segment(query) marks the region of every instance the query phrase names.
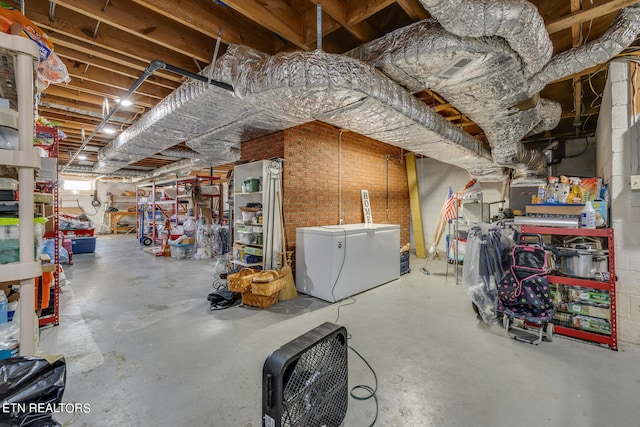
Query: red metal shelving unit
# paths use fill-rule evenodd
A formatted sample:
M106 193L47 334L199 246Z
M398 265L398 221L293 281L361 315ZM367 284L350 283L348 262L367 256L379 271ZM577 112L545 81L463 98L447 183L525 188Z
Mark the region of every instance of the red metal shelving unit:
M210 200L213 208L213 200L218 199L218 205L214 216L221 222L222 214L222 200L221 195L222 187L220 179L212 176L193 176L191 177L179 178L139 185L137 189L136 210L136 232L139 243L145 238L151 239L151 245L161 243L161 239L158 230L158 225L164 224L167 220L171 221L173 226L177 224L180 215L187 216L187 210L184 205L193 197L187 192L188 186L198 185L217 186L219 191L217 195L209 194L201 194L202 199ZM162 200L157 198L158 191L168 188L176 189L176 198ZM146 202L141 203L141 190L149 193ZM191 217L197 220L201 215L196 207ZM153 214L149 220L145 215L150 209ZM171 210L163 209L163 206L171 206ZM180 189L185 190L181 195ZM161 220L156 217L162 216ZM175 218L176 223L172 222Z
M55 326L59 324L59 302L60 286L59 271L60 259L59 252L60 240L58 235L59 231L58 202L58 171L56 166L55 180L53 182L47 181L50 185L53 198L53 215L50 221L53 221L53 231L45 233L44 238L54 238L54 258L53 263L54 265L52 289L53 298L49 301L53 306L50 314L41 315L39 318L39 326L51 325ZM47 151L49 158L58 158L58 132L56 128L48 127L40 125L36 125L36 135L46 134L50 136L52 143L49 145L35 145Z
M600 281L555 275L549 275L548 279L550 283L555 283L568 286L574 286L586 288L590 288L608 291L610 300L610 313L611 335L605 335L567 327L555 325L555 333L600 344L608 345L613 350L618 350L617 335L616 285L614 241L614 231L612 228L602 229L573 229L565 228L545 227L523 226L521 227L522 233L531 233L544 235L567 236L580 236L599 237L607 239L608 258L609 268L609 281Z

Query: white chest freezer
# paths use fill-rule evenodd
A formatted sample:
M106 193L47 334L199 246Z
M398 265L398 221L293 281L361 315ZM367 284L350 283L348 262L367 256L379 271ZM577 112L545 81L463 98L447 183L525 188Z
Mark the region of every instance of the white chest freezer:
M387 224L349 224L298 228L296 230L296 288L301 292L331 302L337 301L399 278L400 274L400 226Z

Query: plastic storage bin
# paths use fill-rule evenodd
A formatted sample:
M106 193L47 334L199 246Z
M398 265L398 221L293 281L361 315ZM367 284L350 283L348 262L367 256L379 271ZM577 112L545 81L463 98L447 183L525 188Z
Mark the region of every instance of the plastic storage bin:
M238 231L238 242L244 244L251 244L252 242L252 232L246 231Z
M177 259L188 259L193 258L194 253L195 249L195 244L176 244L170 243L170 249L171 257Z
M72 253L74 254L91 253L95 252L96 237L80 237L71 239L72 249Z
M19 230L20 224L18 218L0 218L0 264L5 264L20 261L20 253ZM43 236L45 227L46 219L42 218L34 218L34 260L40 255L42 248Z
M400 255L400 275L404 275L405 274L410 273L410 252L401 252Z
M18 183L19 182L14 179L8 178L3 178L0 178L0 190L5 190L18 191Z

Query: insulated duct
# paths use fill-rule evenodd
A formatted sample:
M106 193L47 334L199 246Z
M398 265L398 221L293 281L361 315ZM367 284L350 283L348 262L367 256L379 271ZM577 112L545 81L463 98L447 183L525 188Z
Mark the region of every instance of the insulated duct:
M539 71L549 60L553 52L553 46L545 27L544 21L538 12L537 8L528 1L521 0L419 0L425 9L449 32L458 36L478 38L488 36L497 36L505 39L524 62L525 78Z
M556 127L561 111L556 103L538 98L538 91L549 81L592 65L594 61L604 62L631 42L638 32L638 5L623 10L613 26L600 39L549 60L552 48L543 22L534 6L523 0L473 1L451 0L420 0L426 9L443 24L428 20L406 27L344 55L333 55L322 52L286 53L270 56L242 46L232 46L213 66L214 79L234 86L234 93L196 81L186 82L101 151L93 172L112 173L136 161L167 149L183 141L211 163L232 161L239 158L240 143L313 120L318 120L465 168L482 180L500 179L502 166L518 170L514 176L531 177L543 172L546 161L542 152L525 150L520 141L525 135ZM484 130L492 149L493 162L481 143L410 95L427 88L435 90Z
M632 44L640 33L640 3L620 10L614 22L609 29L602 34L599 38L586 44L561 53L553 57L549 63L537 74L530 80L529 94L537 93L543 89L546 85L554 81L571 75L586 69L606 62Z
M227 60L218 61L219 67L214 70L216 86L199 80L188 80L160 102L133 125L99 151L98 156L99 161L94 165L94 172L99 173L120 175L119 170L135 162L170 148L186 140L187 146L201 154L190 158L200 158L212 164L232 162L239 159L241 142L300 124L300 121L286 119L274 113L262 110L239 99L234 92L228 90L231 86L223 82L217 83L218 78L230 81L229 75L236 65L227 56ZM208 76L208 67L202 73Z
M495 37L482 39L464 38L449 33L434 20L424 20L398 30L352 51L347 54L379 68L384 74L413 92L431 89L436 91L483 129L492 149L493 161L499 166L513 168L528 168L541 171L547 164L542 153L531 153L528 158L536 162L532 165L525 164L518 157L520 140L537 124L543 120L554 121L556 117L546 118L541 112L541 106L555 104L550 101L541 101L536 97L529 99L520 59L504 40ZM557 109L549 109L551 113L558 113Z
M140 175L133 175L131 181L132 182L141 182L165 176L165 175L177 173L181 171L188 171L209 167L210 163L204 160L194 159L185 159L163 166L152 171L144 173Z
M202 155L197 152L187 150L175 149L167 149L169 150L164 150L159 153L164 156L185 159L201 159Z
M561 106L553 101L539 99L538 92L549 82L608 60L632 42L639 31L638 4L622 10L611 28L595 41L557 56L539 73L531 77L532 72L546 66L550 56L550 43L542 20L533 6L523 1L499 1L421 0L422 4L439 22L428 20L413 24L356 49L348 54L372 65L414 93L428 88L434 90L483 129L490 143L495 164L519 170L514 176L529 177L543 171L546 160L542 152L526 150L519 142L526 136L556 127L561 117Z
M557 102L545 99L540 99L540 122L530 130L527 136L534 135L546 131L554 129L559 123L562 113L562 106Z
M92 166L86 166L72 165L65 168L64 174L87 175L99 176L103 175L95 172ZM140 177L147 176L148 172L133 170L120 170L117 175L123 177Z
M396 146L483 173L486 180L499 180L502 176L502 170L494 164L480 142L461 130L414 97L406 90L369 65L344 55L329 54L323 51L283 53L264 58L254 54L250 48L235 46L228 54L242 63L233 77L232 83L238 95L251 104L266 109L271 109L301 121L319 120Z
M200 135L210 130L216 124L202 116L204 112L215 112L223 104L219 104L220 99L230 99L234 98L233 92L195 80L189 80L161 101L132 126L127 129L105 147L99 151L98 156L99 161L94 167L96 173L111 173L125 166L170 148L181 142ZM226 114L243 114L246 107L240 111L224 108Z

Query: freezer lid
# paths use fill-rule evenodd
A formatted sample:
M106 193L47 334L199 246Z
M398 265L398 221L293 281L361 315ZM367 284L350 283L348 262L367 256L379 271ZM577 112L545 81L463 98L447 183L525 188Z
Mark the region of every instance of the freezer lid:
M396 230L400 230L400 225L392 224L369 224L361 223L359 224L353 224L333 225L309 227L304 227L296 228L296 232L301 234L320 235L342 236L346 235L357 234L368 232L376 232Z

